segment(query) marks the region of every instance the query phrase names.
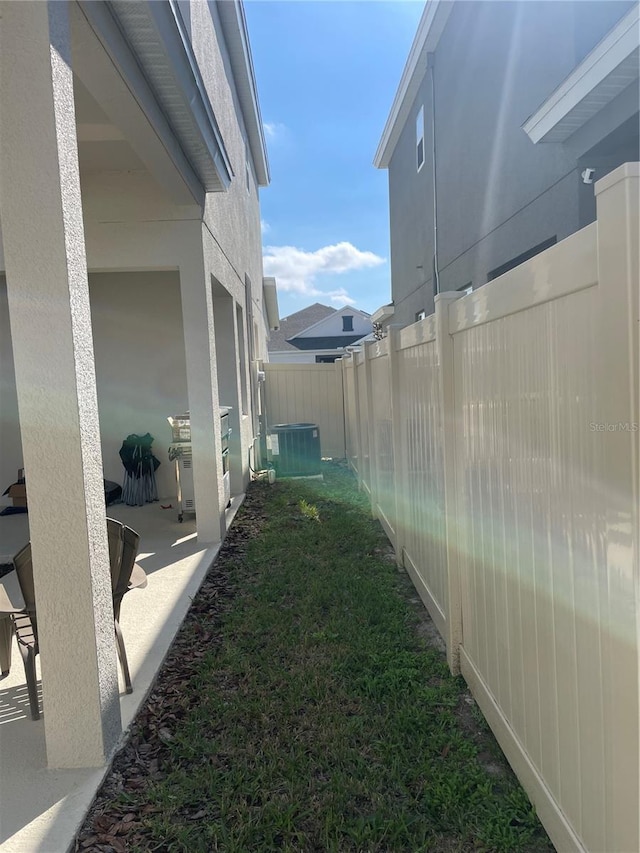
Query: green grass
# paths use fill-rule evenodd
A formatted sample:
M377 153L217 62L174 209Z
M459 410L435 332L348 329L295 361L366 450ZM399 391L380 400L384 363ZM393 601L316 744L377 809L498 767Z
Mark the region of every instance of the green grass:
M177 656L199 650L179 688L162 692L180 670L180 660L169 661L169 675L162 676L119 770L119 786L109 788L93 813L127 814L135 829L123 849L186 851L337 851L552 851L525 794L504 762L486 727L474 725L463 681L450 677L443 655L417 636L417 609L408 602L407 578L398 572L385 539L350 475L338 466L327 466L324 481L279 481L273 486L254 484L218 563L227 580L224 606L211 613L205 601L214 594L216 566L177 642ZM135 777L133 749L140 759L141 743L157 757L151 772ZM492 754L491 772L482 756Z

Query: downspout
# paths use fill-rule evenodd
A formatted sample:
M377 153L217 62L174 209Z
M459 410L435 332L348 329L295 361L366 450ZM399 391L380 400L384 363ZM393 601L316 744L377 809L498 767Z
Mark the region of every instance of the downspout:
M430 73L431 103L431 119L432 143L432 170L433 192L433 234L434 246L433 265L434 287L434 296L440 292L439 277L438 244L437 217L437 194L436 171L436 124L435 89L434 75L435 55L432 51L427 54L427 68Z

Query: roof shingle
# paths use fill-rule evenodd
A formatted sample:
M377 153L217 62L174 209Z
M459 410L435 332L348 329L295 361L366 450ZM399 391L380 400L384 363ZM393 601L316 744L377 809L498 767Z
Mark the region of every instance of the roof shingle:
M334 308L317 303L281 319L279 329L271 332L267 351L275 352L300 349L298 347L288 343L288 339L292 338L336 311Z

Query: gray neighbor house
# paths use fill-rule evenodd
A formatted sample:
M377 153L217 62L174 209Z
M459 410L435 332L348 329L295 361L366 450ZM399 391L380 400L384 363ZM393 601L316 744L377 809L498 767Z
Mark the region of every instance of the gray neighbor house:
M434 294L479 287L595 220L594 182L624 162L639 160L639 3L614 0L475 2L430 0L426 5L373 163L389 172L392 303L374 314L372 319L406 325L434 312Z

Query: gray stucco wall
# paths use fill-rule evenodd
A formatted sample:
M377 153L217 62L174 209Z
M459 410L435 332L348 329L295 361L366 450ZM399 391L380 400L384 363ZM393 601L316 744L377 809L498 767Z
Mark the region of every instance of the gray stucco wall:
M217 277L236 301L243 303L245 294L245 275L250 279L254 306L253 315L260 320L262 312L262 241L260 225L259 191L247 139L247 134L222 28L215 3L191 3L190 15L192 43L226 148L234 174L230 187L226 193L211 193L207 195L203 219L217 242L223 249L228 265ZM257 342L266 357L265 327L261 323L262 341ZM247 156L249 161L249 191L246 184L245 164Z
M126 433L150 430L156 437L156 455L164 462L158 473L161 494L170 494L175 481L165 453L169 434L166 416L188 406L182 311L178 274L201 218L206 226L203 251L210 271L240 307L247 326L244 342L257 326L256 358L266 357L266 332L262 312L262 258L258 188L252 166L249 192L245 181L246 131L215 3L193 3L186 11L193 45L235 176L227 192L207 194L204 207L175 204L148 171L86 170L81 174L82 201L88 268L101 271L89 277L105 475L110 479L121 480L121 465L117 452ZM23 465L9 321L4 276L0 280L0 492L15 479L18 467ZM235 434L242 435L246 448L253 437L253 423L246 417ZM251 282L252 313L246 309L247 280ZM5 268L0 239L0 272ZM247 453L242 452L243 466L247 467Z
M457 290L471 283L476 287L484 284L490 271L552 237L563 239L594 218L595 208L584 195L594 189L580 184L580 151L567 144L533 144L521 127L526 120L631 6L632 2L463 2L455 4L435 55L435 109L440 290ZM427 70L389 165L392 294L396 309L394 322L413 323L417 311L433 312L433 277L432 116L430 75ZM415 132L416 116L424 104L426 161L419 174L416 169Z

